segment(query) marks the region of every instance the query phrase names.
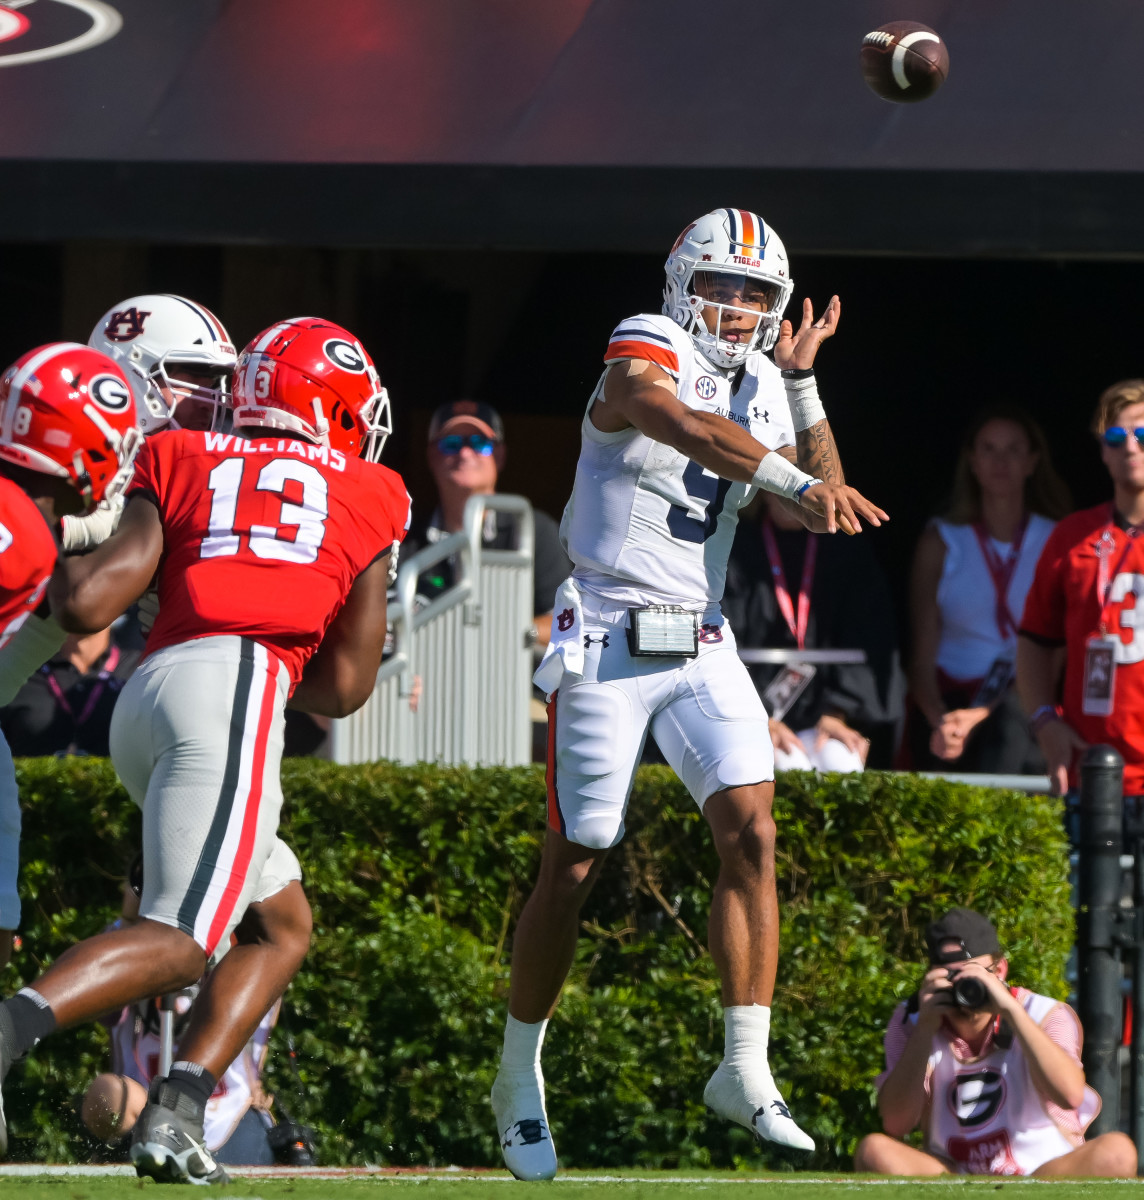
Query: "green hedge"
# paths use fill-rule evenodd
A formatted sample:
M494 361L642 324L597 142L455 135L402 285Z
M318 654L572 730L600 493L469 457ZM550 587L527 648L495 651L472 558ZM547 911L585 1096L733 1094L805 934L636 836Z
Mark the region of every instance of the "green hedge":
M511 932L537 866L544 821L543 779L536 769L343 768L301 760L284 771L288 837L304 864L316 924L312 952L288 995L284 1026L294 1034L305 1097L299 1099L283 1053L273 1054L270 1086L317 1129L323 1162L497 1164L499 1157L487 1101L503 1027ZM794 774L782 778L776 805L782 944L771 1059L796 1117L818 1140L815 1167L845 1166L858 1137L877 1126L871 1079L880 1068L882 1028L896 1000L912 991L920 972L922 927L938 911L961 902L992 913L1010 953L1014 979L1058 997L1073 930L1058 802L901 776L871 774L835 777ZM806 1163L756 1149L748 1132L708 1116L701 1101L703 1085L722 1053L722 1024L717 979L704 948L709 895L718 864L702 819L670 771L650 767L640 772L628 816L629 837L611 857L587 908L575 967L545 1046L549 1112L561 1161L568 1166L713 1166ZM74 940L97 931L117 909L122 875L137 842L138 818L106 762L29 760L18 764L25 811L23 948L3 979L7 993L31 979ZM4 1090L16 1158L59 1160L91 1154L71 1109L84 1083L104 1062L107 1040L98 1028L62 1033L13 1071Z

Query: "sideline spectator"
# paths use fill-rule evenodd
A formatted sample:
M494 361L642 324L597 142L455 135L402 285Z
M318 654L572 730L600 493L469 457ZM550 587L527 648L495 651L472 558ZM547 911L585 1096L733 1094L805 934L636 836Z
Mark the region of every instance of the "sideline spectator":
M1037 774L1045 769L1013 689L1018 625L1037 561L1056 521L1070 509L1067 490L1053 469L1043 431L1024 411L1014 408L996 408L983 412L970 427L957 464L951 504L944 518L933 520L920 539L913 567L910 596L914 646L910 668L911 707L905 750L913 769L949 769L993 773Z
M1113 487L1113 500L1068 516L1054 531L1038 564L1020 628L1017 679L1021 699L1046 760L1054 792L1062 794L1075 784L1078 756L1090 742L1113 745L1125 759L1124 790L1127 798L1144 794L1144 621L1139 615L1144 595L1144 559L1139 538L1144 522L1144 380L1133 379L1114 384L1101 395L1092 423ZM1126 803L1126 813L1135 813L1139 803ZM1064 658L1063 691L1059 683Z
M9 705L0 710L0 725L14 756L85 755L105 757L109 754L108 734L113 710L119 692L140 659L140 650L122 647L111 627L93 635L70 635L58 652L29 678Z
M491 405L460 399L437 408L430 422L428 441L428 461L439 495L428 521L416 521L416 513L425 509L415 504L415 523L402 549L403 559L461 529L466 502L472 495L493 495L506 455L503 421ZM534 509L534 622L538 646L548 645L555 592L573 568L560 542L557 522L547 514ZM511 549L515 543L515 520L511 515L487 511L481 542L486 549ZM453 585L455 565L448 559L418 577L418 593L430 600Z
M750 673L770 715L770 729L777 770L858 771L864 769L872 738L888 766L895 729L902 716L900 673L891 600L886 578L864 539L822 536L811 532L771 494L764 494L751 520L743 520L731 552L723 601L723 613L736 632L739 648L864 649L867 664L805 664L749 666Z
M866 1136L855 1153L855 1170L890 1175L929 1176L942 1174L1136 1177L1137 1149L1126 1135L1114 1131L1085 1141L1084 1132L1100 1110L1100 1098L1085 1083L1080 1054L1082 1030L1070 1006L1020 987L1006 986L1008 967L993 924L979 912L955 907L925 929L930 966L915 997L896 1006L885 1034L886 1070L877 1078L878 1106L886 1133ZM924 1136L924 1150L899 1140L920 1125Z

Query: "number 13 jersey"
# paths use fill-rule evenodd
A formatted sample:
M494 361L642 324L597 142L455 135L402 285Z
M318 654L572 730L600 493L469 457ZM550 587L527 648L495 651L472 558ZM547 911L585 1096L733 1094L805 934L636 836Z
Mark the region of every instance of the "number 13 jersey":
M244 438L237 435L178 430L149 437L138 457L128 496L145 495L157 503L165 537L159 573L159 614L147 642L147 655L167 646L209 636L236 635L256 641L285 662L294 686L360 572L402 540L409 526L410 500L400 476L388 468L306 442L283 437Z
M594 427L588 412L603 392L603 378L592 395L582 423L582 443L573 492L564 513L560 532L580 584L620 604L672 603L700 606L721 601L738 511L756 494L754 486L722 479L667 444L657 442L633 428L610 434ZM794 432L780 371L762 352L751 353L737 372L718 370L695 347L690 336L667 316L642 314L623 321L613 333L604 360L608 364L626 359L650 360L674 380L679 399L692 409L715 413L737 422L768 450L795 444Z

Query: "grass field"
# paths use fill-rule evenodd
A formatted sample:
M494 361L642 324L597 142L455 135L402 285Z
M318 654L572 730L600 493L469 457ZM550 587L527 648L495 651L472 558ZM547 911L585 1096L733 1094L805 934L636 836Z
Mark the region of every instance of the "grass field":
M894 1200L940 1200L955 1189L959 1200L984 1200L1003 1189L1041 1194L1049 1190L1052 1200L1140 1200L1144 1181L1048 1181L1002 1178L903 1180L787 1174L775 1177L743 1173L566 1172L550 1184L519 1184L503 1172L380 1173L284 1172L271 1168L265 1173L245 1169L243 1177L207 1193L214 1198L232 1197L253 1200L401 1200L416 1194L416 1200L489 1200L506 1196L504 1188L510 1185L512 1197L554 1200L580 1200L592 1192L618 1200L674 1200L690 1193L704 1192L704 1200L748 1196L765 1187L779 1200L855 1200L855 1194L866 1192L871 1200L888 1189ZM5 1200L116 1200L155 1191L158 1185L126 1173L113 1176L79 1174L84 1168L54 1168L59 1174L24 1174L46 1168L0 1166L0 1195Z

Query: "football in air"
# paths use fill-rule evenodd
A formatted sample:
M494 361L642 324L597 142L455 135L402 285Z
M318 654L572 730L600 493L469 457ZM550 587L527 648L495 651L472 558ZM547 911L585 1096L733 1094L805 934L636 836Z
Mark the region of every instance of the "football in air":
M932 29L920 23L908 21L893 21L882 26L864 36L860 51L861 70L867 84L878 96L893 102L915 102L923 100L934 94L946 79L949 67L948 51L940 36Z

